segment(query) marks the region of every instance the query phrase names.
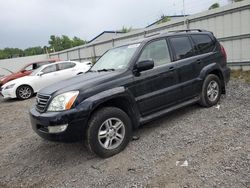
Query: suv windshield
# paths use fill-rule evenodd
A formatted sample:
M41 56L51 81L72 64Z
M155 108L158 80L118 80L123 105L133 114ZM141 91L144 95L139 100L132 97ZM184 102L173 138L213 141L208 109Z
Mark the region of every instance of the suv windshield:
M128 45L112 49L105 53L95 64L91 69L91 71L100 71L104 70L106 71L110 70L123 69L127 68L130 61L136 50L139 46L141 44L131 44L133 45Z

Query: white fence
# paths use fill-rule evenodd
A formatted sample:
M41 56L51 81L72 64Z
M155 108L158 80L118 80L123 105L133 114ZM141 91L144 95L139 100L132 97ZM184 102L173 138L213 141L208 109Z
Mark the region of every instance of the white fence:
M180 18L172 21L133 32L131 32L123 36L117 37L111 40L103 41L92 44L89 44L58 52L51 54L50 57L64 59L69 59L73 60L82 61L87 59L98 58L107 50L113 47L118 46L122 44L139 38L143 38L145 35L149 35L160 32L165 32L173 30L187 29L196 29L196 28L208 30L213 32L215 36L219 39L224 46L227 52L228 56L228 60L231 65L238 65L242 64L249 65L250 59L250 55L249 51L250 47L250 0L243 0L245 1L230 4L226 6L186 17L186 25L184 25L184 18Z
M148 35L183 29L205 29L213 32L215 36L219 39L224 46L227 52L229 65L239 68L244 67L248 69L250 65L250 0L243 0L245 1L230 4L226 6L186 17L186 23L184 26L184 18L181 18L158 25L128 33L114 38L113 39L89 44L50 54L50 58L59 58L63 60L69 60L83 61L87 60L98 59L104 52L113 47L118 46L127 42L141 38L143 38ZM0 60L0 66L15 71L25 64L36 61L44 60L48 58L47 55L41 55L37 56L34 56L19 58ZM0 76L3 70L2 71L0 67Z
M0 78L2 74L3 75L11 74L6 70L10 70L10 71L15 72L19 70L24 66L28 64L33 62L42 61L48 59L48 55L46 54L44 54L42 55L29 56L25 57L15 58L0 60Z

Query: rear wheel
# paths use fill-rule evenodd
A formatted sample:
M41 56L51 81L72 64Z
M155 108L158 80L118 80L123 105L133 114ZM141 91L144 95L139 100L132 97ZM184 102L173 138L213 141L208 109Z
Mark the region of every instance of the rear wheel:
M30 86L26 85L21 85L23 86L19 86L16 91L17 98L23 100L31 98L33 95L33 90Z
M122 151L127 145L130 139L131 135L132 127L130 119L126 113L119 108L111 107L106 107L99 110L91 116L89 123L86 135L86 144L89 150L93 152L99 156L105 158L112 156Z
M201 105L206 107L210 107L216 104L217 104L220 99L221 93L221 82L217 75L211 74L205 78L205 79L203 83L201 97L200 103Z

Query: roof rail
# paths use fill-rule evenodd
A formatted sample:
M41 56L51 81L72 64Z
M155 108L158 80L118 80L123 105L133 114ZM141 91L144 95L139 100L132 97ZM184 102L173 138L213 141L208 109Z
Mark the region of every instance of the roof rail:
M145 33L144 38L147 38L152 37L158 35L160 35L162 33L160 32L156 33L149 34Z
M184 32L194 32L192 31L200 32L204 32L207 30L197 29L189 29L185 30L179 30L169 31L169 33L173 33Z

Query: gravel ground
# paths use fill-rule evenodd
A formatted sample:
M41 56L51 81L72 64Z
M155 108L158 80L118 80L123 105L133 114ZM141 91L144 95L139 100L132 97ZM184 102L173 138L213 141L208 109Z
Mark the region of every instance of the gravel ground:
M141 139L131 142L123 152L113 157L106 159L101 159L89 153L81 143L57 143L46 141L37 136L32 130L29 122L28 111L34 100L22 101L12 100L0 101L0 179L0 187L116 187L198 187L234 187L241 188L250 187L250 85L239 81L230 81L227 90L227 95L222 97L219 107L204 108L195 105L173 112L165 117L147 124L140 128L136 133Z

